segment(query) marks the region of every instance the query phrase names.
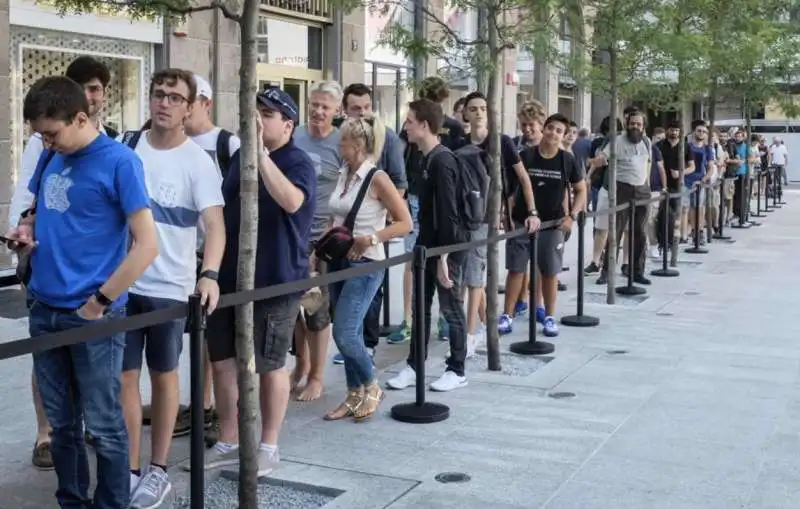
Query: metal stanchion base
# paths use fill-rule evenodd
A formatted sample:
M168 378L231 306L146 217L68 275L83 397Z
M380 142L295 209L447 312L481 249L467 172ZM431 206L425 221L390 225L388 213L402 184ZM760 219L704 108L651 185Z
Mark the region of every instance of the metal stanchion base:
M784 202L780 202L776 204L774 204L772 205L773 209L779 209L783 207L781 206L785 204L785 202Z
M554 352L555 348L553 344L551 343L540 341L533 342L527 341L514 343L509 346L509 350L513 353L521 355L545 355Z
M750 217L754 217L761 218L767 217L766 215L759 213L754 213L756 214L751 214Z
M642 295L646 293L646 291L644 288L633 285L628 286L616 287L615 292L620 295L631 296Z
M691 247L684 250L685 253L694 254L706 254L710 251L702 247Z
M762 223L754 221L749 221L749 224L753 227L758 227L762 226Z
M711 237L715 240L720 240L725 241L732 240L732 237L724 235L720 235L716 234Z
M599 318L593 316L585 315L569 315L561 318L560 323L563 325L573 327L593 327L598 326L600 322Z
M669 268L665 269L661 268L650 271L650 275L658 277L677 277L681 274L678 270Z
M397 421L414 424L423 424L440 422L449 418L450 414L450 410L448 406L439 403L425 402L419 406L415 402L394 405L391 409L391 417Z
M751 227L751 225L746 223L744 224L734 224L730 226L730 228L741 229L747 229Z
M386 337L400 330L400 326L395 325L391 325L389 326L381 326L380 329L379 333L380 337Z

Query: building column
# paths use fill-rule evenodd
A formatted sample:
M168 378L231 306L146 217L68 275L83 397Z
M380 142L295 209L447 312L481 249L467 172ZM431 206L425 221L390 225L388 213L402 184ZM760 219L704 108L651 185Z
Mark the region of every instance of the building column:
M366 11L362 8L358 8L342 16L341 39L341 74L338 81L344 86L354 83L364 83L366 68L364 61L366 49L364 46L366 26Z
M557 66L555 66L545 60L534 57L534 91L535 99L541 102L545 108L546 113L549 115L558 111L558 80L559 78Z
M8 226L7 222L10 204L14 189L14 180L11 167L10 122L12 113L9 107L0 108L0 229L5 232ZM10 43L9 0L0 0L0 104L7 105L11 103L10 90L11 85L9 49ZM0 256L0 267L7 267L12 265L11 257L3 252Z

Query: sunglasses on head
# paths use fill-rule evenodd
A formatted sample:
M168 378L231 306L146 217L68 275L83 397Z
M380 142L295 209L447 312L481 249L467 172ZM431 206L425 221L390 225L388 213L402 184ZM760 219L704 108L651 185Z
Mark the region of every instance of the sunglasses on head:
M262 93L262 96L271 102L279 105L284 108L290 112L295 116L298 114L294 106L290 104L282 98L281 94L279 89L275 88L271 88Z

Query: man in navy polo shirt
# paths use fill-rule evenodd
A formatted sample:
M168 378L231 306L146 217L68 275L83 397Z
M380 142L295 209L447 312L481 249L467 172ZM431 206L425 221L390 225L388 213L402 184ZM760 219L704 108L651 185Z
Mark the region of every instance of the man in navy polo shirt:
M256 97L258 134L259 214L255 283L257 288L300 280L308 278L308 247L316 197L316 172L311 158L291 140L298 118L298 106L288 94L278 88L269 88ZM260 376L261 428L261 442L258 455L258 476L267 476L278 464L278 438L288 403L290 390L289 376L284 367L299 310L300 294L292 294L254 303L254 333L256 370ZM237 377L235 357L235 317L233 308L224 308L209 316L207 342L214 373L215 398L220 418L219 442L206 453L205 465L208 469L238 464ZM236 291L240 214L240 160L237 152L232 158L232 165L223 184L224 214L227 237L225 254L220 268L219 284L222 294Z

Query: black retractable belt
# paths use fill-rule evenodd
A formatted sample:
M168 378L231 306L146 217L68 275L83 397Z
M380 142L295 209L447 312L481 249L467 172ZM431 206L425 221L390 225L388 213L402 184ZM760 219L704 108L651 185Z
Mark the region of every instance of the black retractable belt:
M663 234L663 245L661 246L662 256L662 267L659 269L652 270L650 274L657 277L676 277L680 275L679 271L668 267L668 254L670 246L670 237L674 229L672 214L671 199L668 190L664 190L664 200L663 204L664 208L663 224L662 228ZM673 234L672 242L676 241Z
M628 234L628 245L629 245L627 262L628 266L627 283L625 286L617 287L615 290L617 294L628 296L642 295L646 293L646 289L633 285L633 278L635 270L634 262L635 240L635 232L636 204L634 199L631 199L629 203ZM623 238L618 232L617 237ZM618 253L620 246L617 246Z
M537 325L535 312L529 312L529 336L527 341L513 343L508 347L512 353L523 355L543 355L551 353L555 350L554 344L547 342L537 341L536 336ZM536 297L536 275L538 264L538 233L534 232L529 239L529 256L530 288L529 292L530 305L535 307Z
M583 272L585 251L584 245L585 241L585 235L584 231L586 219L586 213L582 210L578 216L578 253L577 268L577 307L576 314L562 317L560 321L564 326L581 327L593 327L599 325L600 321L597 317L586 315L584 313L584 276Z

